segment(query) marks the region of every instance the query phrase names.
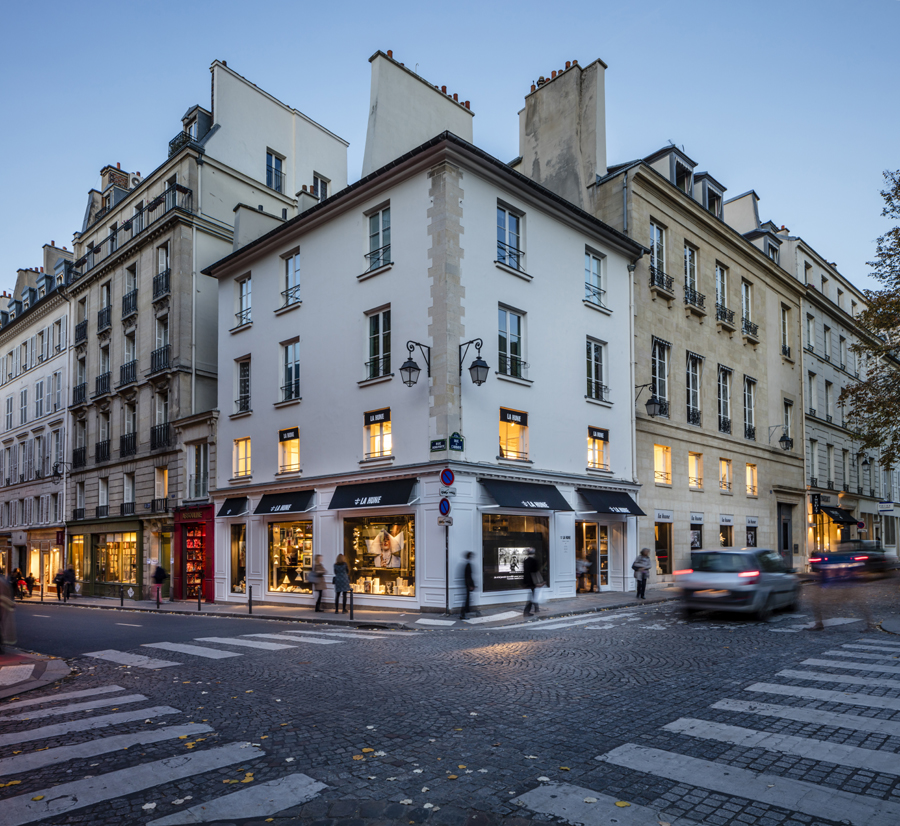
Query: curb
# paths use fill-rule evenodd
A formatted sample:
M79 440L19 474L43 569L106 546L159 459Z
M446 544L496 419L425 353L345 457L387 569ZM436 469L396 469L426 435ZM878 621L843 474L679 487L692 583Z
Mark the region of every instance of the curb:
M881 622L880 625L881 629L886 632L895 635L900 635L900 618L890 618Z
M38 674L17 685L0 688L0 700L52 684L68 676L72 671L62 659L56 658L51 659L38 655L20 655L23 660L31 660L35 666L33 674Z

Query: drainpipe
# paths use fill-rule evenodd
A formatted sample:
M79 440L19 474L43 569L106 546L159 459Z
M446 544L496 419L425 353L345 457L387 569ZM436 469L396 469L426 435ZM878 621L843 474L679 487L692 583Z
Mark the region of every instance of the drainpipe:
M191 415L195 415L197 406L196 399L196 290L197 260L197 237L196 222L192 227L192 262L191 285ZM202 172L203 158L199 153L196 160L198 177L197 190L198 199L197 206L197 215L201 215L202 207Z
M635 362L634 328L635 310L634 277L637 259L628 265L629 277L629 327L631 388L634 388L635 372L634 368ZM632 457L632 478L634 482L638 483L636 440L636 405L632 403L631 409Z
M627 235L628 233L628 174L626 170L623 176L623 184L622 188L623 202L623 233Z

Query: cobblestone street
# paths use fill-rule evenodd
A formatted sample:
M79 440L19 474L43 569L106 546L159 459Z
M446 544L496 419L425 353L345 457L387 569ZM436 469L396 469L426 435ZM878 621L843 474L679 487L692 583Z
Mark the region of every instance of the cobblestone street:
M815 826L897 824L900 810L900 637L881 630L869 632L854 610L831 616L822 633L810 633L809 592L797 614L778 614L768 623L706 615L685 622L674 602L516 625L394 632L266 621L142 615L74 608L53 612L57 635L65 613L72 636L69 678L0 703L0 763L2 824L289 823L346 824L431 823L455 826L559 820L593 824ZM877 622L897 617L897 580L882 580L860 586ZM20 645L41 652L39 608L20 609ZM105 647L81 651L75 641L83 624L103 624Z

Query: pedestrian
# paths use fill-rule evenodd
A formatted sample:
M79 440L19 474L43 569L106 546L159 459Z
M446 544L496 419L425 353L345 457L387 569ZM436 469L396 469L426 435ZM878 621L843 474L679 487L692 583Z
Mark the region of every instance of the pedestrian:
M155 602L161 600L161 589L165 581L169 578L169 574L163 566L157 563L153 576L153 589L154 591L153 598ZM74 571L70 566L69 570L72 571L72 584L74 587Z
M311 573L311 578L313 589L317 594L317 598L315 606L315 612L325 612L321 605L323 596L326 585L325 580L326 569L322 562L322 555L317 554L314 559L314 564Z
M349 565L344 555L339 553L333 568L334 574L333 582L335 591L335 613L338 613L339 598L343 593L343 613L347 613L347 594L351 591L349 575L350 577Z
M646 599L645 593L651 565L650 554L650 549L645 547L641 549L640 553L633 563L632 568L636 582L637 594L637 598L642 599Z
M76 576L74 567L70 564L67 568L64 574L64 602L68 602L70 598L74 597L75 591ZM166 578L168 578L168 574L166 574Z
M24 581L20 570L17 566L10 575L9 580L13 601L17 596L20 600L24 598Z
M28 590L28 596L32 597L36 579L30 571L25 578L25 582Z
M465 620L467 615L470 611L471 596L476 588L473 572L473 567L471 561L474 555L472 551L467 551L464 556L465 560L463 573L465 601L460 613L460 619Z
M532 610L535 614L540 612L537 599L536 592L537 588L543 587L544 581L536 558L535 549L528 549L523 565L524 583L526 588L530 590L530 597L525 606L523 616L532 616Z
M65 586L65 575L64 570L60 568L54 577L53 581L56 587L57 597L58 601L63 601L63 593Z

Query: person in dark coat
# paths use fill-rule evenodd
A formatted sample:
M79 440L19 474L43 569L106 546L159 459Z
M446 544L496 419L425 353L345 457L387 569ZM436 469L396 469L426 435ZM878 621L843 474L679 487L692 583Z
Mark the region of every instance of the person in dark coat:
M539 613L539 608L536 597L536 590L542 583L542 579L536 558L534 549L529 549L528 553L523 565L524 581L525 587L531 591L530 598L526 603L523 614L525 616L531 616L532 612Z
M36 580L31 572L25 577L25 581L28 591L28 596L31 597L34 589Z
M473 567L471 561L474 555L470 550L465 553L465 562L463 572L465 597L465 601L460 613L460 619L465 620L466 616L470 611L471 594L475 591L476 587L473 574Z
M76 579L75 571L73 566L69 565L66 569L63 575L64 578L63 593L64 602L68 602L69 598L74 596ZM167 572L164 576L168 577Z
M325 612L321 606L323 595L326 587L325 578L327 572L322 560L322 555L316 555L310 578L313 588L317 595L315 607L315 612Z
M340 553L337 558L333 569L334 573L335 605L335 613L338 613L339 600L342 593L343 595L343 613L347 613L347 595L350 590L349 569L349 565L344 555Z
M56 592L58 601L63 601L63 593L65 585L65 576L64 571L61 567L56 574L53 581L56 586L57 590Z
M164 567L158 564L157 565L153 575L153 585L154 593L153 598L154 600L161 599L161 588L165 581L169 577L168 573ZM74 587L74 571L72 571L72 584Z

